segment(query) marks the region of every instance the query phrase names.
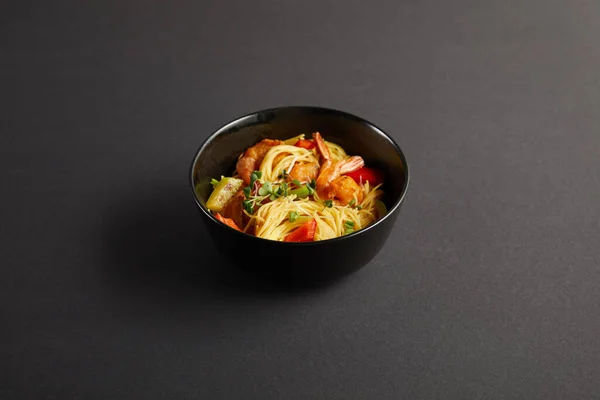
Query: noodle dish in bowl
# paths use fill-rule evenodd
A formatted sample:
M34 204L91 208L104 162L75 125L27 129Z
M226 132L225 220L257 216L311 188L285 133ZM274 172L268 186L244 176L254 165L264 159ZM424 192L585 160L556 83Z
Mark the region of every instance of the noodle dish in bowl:
M193 159L190 177L193 194L213 243L224 256L243 269L263 276L304 281L327 280L338 278L363 267L375 256L387 241L404 199L409 184L409 172L405 155L393 139L373 124L357 116L341 111L318 107L289 106L264 110L243 116L223 126L205 140ZM266 255L261 261L252 261L256 252ZM279 258L287 260L282 263L268 262Z

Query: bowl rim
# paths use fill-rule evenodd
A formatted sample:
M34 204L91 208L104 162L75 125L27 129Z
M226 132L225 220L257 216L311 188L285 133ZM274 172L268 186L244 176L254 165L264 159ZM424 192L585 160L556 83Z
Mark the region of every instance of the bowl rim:
M244 114L228 121L213 131L209 136L204 139L196 150L189 169L189 182L192 192L193 199L200 210L213 222L225 229L231 230L231 233L243 236L249 240L255 240L262 243L267 242L279 243L284 246L312 246L342 241L363 234L368 231L375 228L382 222L392 216L403 203L410 185L411 175L409 164L402 148L395 140L376 124L364 118L352 113L331 107L308 105L285 105L265 108ZM195 189L194 174L194 169L203 151L208 144L222 133L228 130L233 126L243 124L244 120L253 118L261 114L294 109L301 110L310 110L328 113L332 113L342 117L351 119L368 126L390 142L400 157L404 165L404 172L405 182L401 194L390 208L385 216L366 227L352 233L338 237L319 241L307 242L285 242L266 239L247 234L233 229L220 222L202 203L198 197Z

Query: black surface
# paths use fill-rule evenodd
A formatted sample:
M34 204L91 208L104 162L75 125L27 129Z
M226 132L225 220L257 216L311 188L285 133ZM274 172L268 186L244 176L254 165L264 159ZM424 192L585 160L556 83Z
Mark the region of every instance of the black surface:
M594 0L468 1L329 2L291 1L245 2L15 2L0 12L0 122L0 177L3 186L0 231L1 399L114 399L233 398L264 399L592 399L600 394L599 241L600 82L600 3ZM412 166L411 190L388 244L367 268L326 290L285 292L248 281L223 265L208 242L187 186L188 165L201 140L224 122L252 110L287 104L315 104L346 110L378 123L405 149Z

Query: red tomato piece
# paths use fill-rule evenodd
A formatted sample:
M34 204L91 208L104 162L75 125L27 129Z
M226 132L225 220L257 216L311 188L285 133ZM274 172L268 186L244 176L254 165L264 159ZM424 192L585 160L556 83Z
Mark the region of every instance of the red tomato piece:
M230 227L239 231L241 231L241 230L231 218L227 218L218 213L216 213L215 217L221 222Z
M299 139L295 144L296 147L301 147L307 149L312 149L316 147L315 143L311 140L303 139Z
M307 242L314 241L314 238L316 230L316 219L311 219L289 234L285 237L284 242Z
M345 174L358 183L369 181L369 185L376 186L384 182L384 176L383 171L373 168L365 167L359 168L359 170Z

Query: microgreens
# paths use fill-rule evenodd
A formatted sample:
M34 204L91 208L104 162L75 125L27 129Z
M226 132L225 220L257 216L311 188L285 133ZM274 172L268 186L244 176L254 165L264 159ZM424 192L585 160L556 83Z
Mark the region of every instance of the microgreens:
M264 196L271 193L273 189L272 186L271 182L267 181L264 181L266 182L262 185L258 191L259 196Z
M242 201L243 208L247 213L252 214L254 210L254 208L257 203L258 198L256 196L252 196L252 191L254 187L256 182L262 177L262 171L253 171L250 176L250 184L242 189L246 199Z
M243 200L242 202L244 210L250 214L252 214L254 206L254 202L251 200Z
M213 178L212 178L210 182L213 187L213 189L217 186L220 181Z
M314 180L310 183L304 185L299 181L295 179L291 183L298 188L292 190L290 186L287 182L275 183L266 180L261 182L262 173L254 170L250 176L250 184L242 189L245 196L245 200L243 200L243 207L246 212L252 214L256 205L260 206L264 200L268 199L273 201L280 197L286 197L293 194L300 198L303 198L314 193L314 188L316 184ZM289 176L284 169L281 175ZM297 213L295 218L298 218ZM252 194L254 191L255 195Z
M254 185L255 181L260 179L262 176L262 172L260 171L255 171L251 173L250 178L250 185L248 185L252 188Z
M326 207L330 208L334 205L333 204L332 200L326 200L325 199L324 204Z

